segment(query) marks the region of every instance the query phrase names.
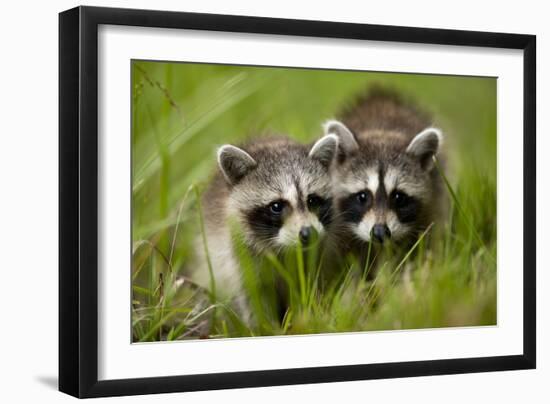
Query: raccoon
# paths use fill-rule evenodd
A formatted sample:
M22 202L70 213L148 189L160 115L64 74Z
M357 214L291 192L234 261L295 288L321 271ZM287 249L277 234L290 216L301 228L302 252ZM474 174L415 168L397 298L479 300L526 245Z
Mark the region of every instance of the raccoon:
M434 165L434 157L438 154L443 138L441 130L432 126L432 120L426 113L403 101L396 93L386 89L375 88L355 100L340 116L338 120L330 120L324 124L324 134L335 134L339 141L339 151L333 170L333 188L336 214L338 218L338 235L342 245L364 254L368 243L380 244L389 242L393 245L411 245L434 220L440 212L442 183Z
M332 194L330 168L337 151L338 138L330 133L316 142L311 147L297 143L285 137L264 138L240 147L225 145L219 148L217 154L219 171L203 195L202 202L205 219L205 232L214 275L222 299L232 302L247 323L251 321L247 303L244 297L239 265L234 253L229 222L232 218L238 222L246 246L253 255L260 255L268 251L278 252L299 242L306 244L316 231L322 237L331 221ZM210 278L202 246L196 246L202 256L193 276L198 283L207 286Z

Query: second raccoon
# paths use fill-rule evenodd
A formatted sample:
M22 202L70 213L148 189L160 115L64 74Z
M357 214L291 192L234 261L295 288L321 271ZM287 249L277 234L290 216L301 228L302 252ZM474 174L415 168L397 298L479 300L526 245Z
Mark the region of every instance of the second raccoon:
M440 209L441 183L439 175L434 167L433 157L438 154L442 141L442 132L433 126L429 116L391 91L381 88L374 88L354 101L336 120L328 121L324 126L325 134L335 134L339 139L339 156L334 168L334 181L335 209L339 219L339 230L338 235L342 237L343 245L353 245L354 249L364 253L369 242L410 245L438 215Z

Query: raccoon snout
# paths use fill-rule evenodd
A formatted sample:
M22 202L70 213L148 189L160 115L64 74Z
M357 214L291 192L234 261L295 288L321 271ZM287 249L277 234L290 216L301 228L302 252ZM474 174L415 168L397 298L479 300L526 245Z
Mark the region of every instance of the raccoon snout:
M300 229L299 234L300 240L303 244L307 244L309 241L311 237L312 231L312 226L305 226Z
M375 224L372 229L372 235L378 242L382 243L387 239L391 238L391 232L387 225L385 224Z

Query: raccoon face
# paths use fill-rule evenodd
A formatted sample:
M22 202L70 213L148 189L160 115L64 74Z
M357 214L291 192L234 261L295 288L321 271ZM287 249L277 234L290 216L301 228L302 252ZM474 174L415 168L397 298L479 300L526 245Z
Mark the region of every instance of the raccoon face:
M397 242L414 238L429 225L432 218L437 174L433 168L433 159L439 148L442 138L441 132L434 128L427 128L410 140L401 134L384 131L378 133L374 132L359 139L341 123L333 121L324 126L326 132L336 134L339 139L339 157L333 173L334 192L336 203L336 209L341 227L358 239L367 242L373 241L382 242L390 240Z
M254 251L259 252L269 249L278 250L297 244L299 239L305 245L315 233L322 236L331 221L332 194L329 168L337 150L337 136L328 135L316 142L311 148L288 141L262 144L258 147L251 147L248 151L229 145L222 146L218 152L218 161L220 169L230 188L228 207L229 214L239 219L247 243Z

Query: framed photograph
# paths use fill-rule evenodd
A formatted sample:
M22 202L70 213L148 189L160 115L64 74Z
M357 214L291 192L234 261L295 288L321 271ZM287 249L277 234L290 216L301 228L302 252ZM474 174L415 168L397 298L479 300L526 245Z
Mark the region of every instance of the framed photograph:
M78 398L477 372L535 368L535 303L535 36L526 35L158 11L79 7L59 14L60 150L59 389Z

